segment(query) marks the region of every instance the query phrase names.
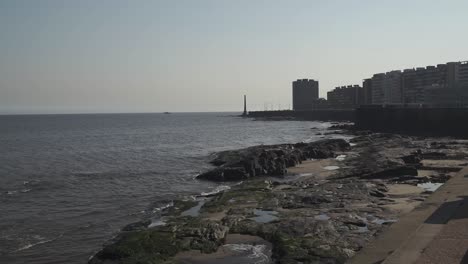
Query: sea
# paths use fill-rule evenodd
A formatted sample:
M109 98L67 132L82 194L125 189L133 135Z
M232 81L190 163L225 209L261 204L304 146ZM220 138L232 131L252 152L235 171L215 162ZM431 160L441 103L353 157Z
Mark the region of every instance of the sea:
M176 113L170 114L151 113L147 114L87 114L65 115L20 115L0 116L0 263L85 263L127 224L146 219L156 219L163 207L170 206L171 200L186 198L205 192L212 192L226 187L220 184L196 180L196 175L213 167L209 163L216 152L263 144L310 142L329 136L317 135L326 131L332 124L325 122L301 121L262 121L238 117L239 113Z

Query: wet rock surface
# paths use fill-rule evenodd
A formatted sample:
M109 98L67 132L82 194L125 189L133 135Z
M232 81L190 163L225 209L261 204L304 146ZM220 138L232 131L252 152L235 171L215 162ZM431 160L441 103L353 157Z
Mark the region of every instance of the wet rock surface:
M421 168L444 167L440 160L428 160L427 157L443 157L466 163L465 143L450 144L453 148L439 148L450 140L444 138L432 145L429 140L386 134L370 134L359 136L351 140L353 147L343 140L328 140L308 144L300 143L292 145L260 146L236 151L223 152L212 162L220 167L199 177L204 179L217 181L226 180L245 180L230 189L199 201L174 201L174 207L164 210L166 225L146 228L144 222L131 225L92 258L89 263L192 263L189 258L174 258L178 253L192 251L218 254L228 235L239 234L260 238L272 244L270 263L343 263L399 218L399 212L395 209L402 200L409 204L416 204L430 194L423 192L411 195L395 193L393 186L403 185L418 189L416 185L434 182L444 182L450 178L450 173L434 170L429 173ZM286 174L283 170L311 158L330 158L340 169L332 171L331 175L325 178L317 177L312 173L298 177L291 175L280 179L274 176ZM186 211L198 206L196 215L183 215ZM462 168L458 164L445 167L453 170ZM226 258L233 263L237 263L231 254ZM346 158L334 159L345 153Z

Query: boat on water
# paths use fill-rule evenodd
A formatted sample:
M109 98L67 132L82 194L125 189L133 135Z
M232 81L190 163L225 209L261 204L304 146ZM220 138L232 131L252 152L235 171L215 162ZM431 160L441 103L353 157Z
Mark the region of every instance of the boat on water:
M169 112L165 112L162 114L172 114Z

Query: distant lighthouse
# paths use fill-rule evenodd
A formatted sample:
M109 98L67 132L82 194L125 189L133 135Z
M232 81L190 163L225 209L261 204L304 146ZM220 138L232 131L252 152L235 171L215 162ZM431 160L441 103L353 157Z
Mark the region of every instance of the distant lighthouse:
M244 95L244 111L242 115L243 117L247 117L247 112L246 99L246 95Z

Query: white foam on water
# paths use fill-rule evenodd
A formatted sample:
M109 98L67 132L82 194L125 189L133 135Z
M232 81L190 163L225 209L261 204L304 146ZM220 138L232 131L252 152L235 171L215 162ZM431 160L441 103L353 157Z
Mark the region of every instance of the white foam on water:
M267 254L267 246L265 245L259 245L239 244L226 244L222 246L233 251L241 253L248 254L248 258L253 259L254 263L257 264L263 264L270 263L270 258Z
M221 186L217 186L213 191L207 192L203 192L202 191L201 196L209 196L214 195L216 194L230 189L232 187L225 185L219 185Z
M338 155L335 159L339 161L342 161L348 156L344 155Z
M323 168L326 170L331 170L329 171L333 170L337 170L341 167L337 166L327 166Z
M160 207L157 207L152 210L153 213L159 212L171 207L175 205L173 204L175 203L171 202L167 204Z
M244 181L241 181L237 183L232 186L237 186L242 184Z
M61 234L61 235L55 238L49 239L47 239L38 235L34 235L33 238L37 239L40 241L33 243L29 243L21 247L14 252L18 252L21 251L26 250L35 246L43 244L54 241L63 236L63 234Z
M434 192L435 191L443 185L443 183L439 183L425 182L427 183L421 183L416 185L421 188L422 188L426 191Z
M148 227L149 228L155 227L158 226L162 226L166 225L166 222L164 220L160 219L154 219Z

